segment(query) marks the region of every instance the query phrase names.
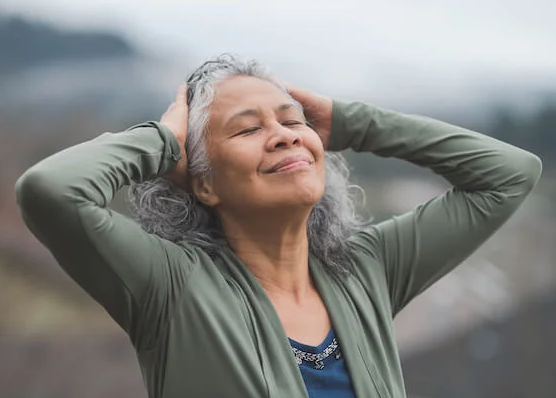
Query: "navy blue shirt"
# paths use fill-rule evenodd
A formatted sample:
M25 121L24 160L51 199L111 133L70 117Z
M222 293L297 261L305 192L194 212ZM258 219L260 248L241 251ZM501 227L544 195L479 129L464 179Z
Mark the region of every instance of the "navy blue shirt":
M322 369L315 369L315 362L310 362L303 360L299 367L310 398L356 398L344 358L341 354L340 346L338 348L340 354L338 359L337 350L323 360L324 366ZM289 338L292 347L305 352L315 354L322 353L327 347L331 345L335 337L334 331L332 328L325 340L318 346L311 346L299 343Z

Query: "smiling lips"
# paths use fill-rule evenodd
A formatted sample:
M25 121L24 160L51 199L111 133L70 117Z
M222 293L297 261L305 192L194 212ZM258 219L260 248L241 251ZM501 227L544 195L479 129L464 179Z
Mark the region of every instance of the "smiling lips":
M295 156L290 156L283 159L275 164L269 169L267 173L281 172L300 167L306 166L311 164L311 161L309 157L305 155L297 155Z

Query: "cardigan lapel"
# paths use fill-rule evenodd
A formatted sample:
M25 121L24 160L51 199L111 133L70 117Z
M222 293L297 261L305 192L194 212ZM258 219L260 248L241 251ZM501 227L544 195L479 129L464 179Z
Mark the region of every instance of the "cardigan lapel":
M361 326L354 309L350 304L350 299L343 284L349 282L350 275L344 276L333 276L328 272L324 268L316 259L310 258L310 269L315 284L324 302L329 314L334 329L339 341L342 354L345 359L356 396L363 398L370 398L369 394L370 386L369 374L360 352L359 343L361 332L357 332Z
M258 335L258 349L261 356L262 365L269 388L269 397L294 396L298 398L309 398L302 376L291 349L288 338L273 304L260 284L251 272L232 250L228 249L219 254L225 258L224 262L217 261L220 265L221 270L232 277L244 292L248 301L254 316L252 325L254 334ZM285 388L292 394L284 395Z

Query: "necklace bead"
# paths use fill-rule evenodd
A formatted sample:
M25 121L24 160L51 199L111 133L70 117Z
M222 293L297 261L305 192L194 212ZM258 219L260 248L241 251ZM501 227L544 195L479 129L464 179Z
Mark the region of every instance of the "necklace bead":
M341 357L341 353L337 339L333 337L331 344L326 347L321 353L311 353L292 347L291 348L296 360L297 365L301 365L305 361L313 364L314 368L318 370L324 369L325 365L324 360L334 353L335 360L339 360Z

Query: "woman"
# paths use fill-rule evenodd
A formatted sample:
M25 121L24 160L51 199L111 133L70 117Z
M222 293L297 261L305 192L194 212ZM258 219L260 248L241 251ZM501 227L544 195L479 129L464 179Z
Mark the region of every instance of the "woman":
M360 103L342 103L295 88L288 89L258 64L223 55L208 62L195 71L160 121L146 123L117 134L106 134L56 154L40 162L21 177L15 190L26 223L72 278L100 303L127 333L135 349L150 397L301 397L322 398L405 397L403 381L391 320L408 302L470 255L512 215L534 186L542 169L537 156L483 135L426 118L396 113ZM401 216L367 228L357 220L348 191L347 172L341 157L324 152L348 149L399 158L430 169L454 185L448 192ZM127 184L133 184L132 197L139 222L143 227L106 207L116 192Z

